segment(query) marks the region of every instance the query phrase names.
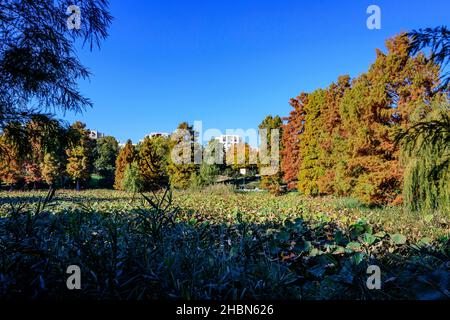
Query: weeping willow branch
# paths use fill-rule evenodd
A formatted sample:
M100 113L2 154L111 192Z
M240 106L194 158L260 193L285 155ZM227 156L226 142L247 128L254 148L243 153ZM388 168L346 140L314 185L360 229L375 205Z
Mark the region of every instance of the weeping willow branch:
M450 206L450 112L448 107L446 107L430 120L417 123L401 133L397 137L397 143L402 146L402 157L405 165L404 186L404 197L405 203L411 210L420 211L448 210Z

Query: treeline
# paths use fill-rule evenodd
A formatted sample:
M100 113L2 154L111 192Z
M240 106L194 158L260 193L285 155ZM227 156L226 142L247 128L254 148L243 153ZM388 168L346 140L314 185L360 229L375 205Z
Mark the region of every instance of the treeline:
M439 164L436 154L448 155L448 144L439 144L440 153L429 151L419 159L410 153L406 153L397 140L398 135L416 124L425 121L433 121L449 114L448 91L446 87L441 87L440 66L422 53L411 55L411 40L405 33L386 41L387 53L377 50L377 58L367 72L353 79L348 76L341 76L326 89L319 89L309 93L303 93L289 102L293 108L283 127L282 150L282 163L283 179L291 189L295 188L308 195L326 195L353 196L370 205L400 204L403 200L402 194L409 194L408 202L414 202L414 197L425 197L419 183L427 183L434 197L430 202L430 208L435 209L437 203L448 205L450 185L444 175L448 176L448 162L444 164L441 177L433 180L428 175L427 171ZM428 168L418 172L413 166L428 161ZM402 193L405 182L408 192ZM422 173L421 180L416 177ZM415 181L413 187L411 180Z
M82 186L87 187L97 186L102 187L112 186L114 182L115 163L119 148L118 143L114 137L105 137L95 140L90 138L90 132L82 122L76 122L70 126L63 126L59 121L43 116L34 116L24 124L20 123L9 123L3 131L0 137L0 177L2 184L10 189L17 188L40 188L48 186L55 187L75 187L79 190Z
M135 192L149 190L155 190L169 186L176 189L201 188L217 183L220 175L230 180L239 176L254 176L258 171L258 162L250 161L251 154L256 152L246 143L239 143L226 150L223 144L216 140L212 140L204 147L197 142L197 135L192 126L183 121L170 137L163 136L147 137L136 146L129 140L120 151L116 163L114 189ZM241 174L240 169L246 169L245 173ZM256 153L252 157L257 158Z
M448 64L450 55L448 30L444 27L395 36L386 42L387 53L378 50L376 59L367 72L353 79L347 75L341 76L327 88L301 94L289 102L293 109L287 118L267 116L259 125L259 129L267 129L267 145L261 145L258 153L245 143L236 145L230 150L224 150L218 141L212 140L205 147L198 144L193 127L182 122L172 136L147 138L135 146L129 140L121 150L113 136L92 140L85 125L79 122L67 127L44 115L36 114L27 121L11 121L4 125L0 140L0 180L9 188L36 188L44 186L71 187L108 187L136 192L157 189L167 185L179 189L203 187L216 183L219 176L235 178L241 174L241 169L246 169L245 175L261 175L260 187L276 194L295 189L307 195L315 196L326 195L351 196L368 205L393 205L405 203L413 210L449 208L450 204L449 168L450 164L450 140L449 73L443 75L443 66ZM432 54L428 57L420 50L430 46ZM181 157L176 151L182 146L181 162L173 160Z
M197 135L192 126L185 122L181 123L170 137L161 136L147 137L135 146L130 139L121 149L115 138L110 136L94 139L90 138L90 132L83 123L77 122L65 128L59 121L43 116L36 116L24 123L8 123L0 137L0 182L9 189L31 189L51 187L76 189L98 187L136 192L155 190L169 186L176 189L199 188L216 183L220 174L230 181L238 176L254 176L258 171L258 162L250 161L250 153L256 153L247 143L236 144L229 150L225 150L223 144L216 140L210 141L207 146L201 146L197 141ZM240 173L240 169L246 169L245 174ZM252 156L257 159L257 153Z

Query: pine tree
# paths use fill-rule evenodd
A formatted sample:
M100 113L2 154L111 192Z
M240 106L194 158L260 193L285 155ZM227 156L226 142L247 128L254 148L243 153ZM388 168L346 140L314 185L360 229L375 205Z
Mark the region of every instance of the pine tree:
M133 198L135 194L144 190L144 182L141 175L138 164L135 162L130 163L132 164L127 165L127 167L125 171L123 180L122 182L123 190L133 193Z

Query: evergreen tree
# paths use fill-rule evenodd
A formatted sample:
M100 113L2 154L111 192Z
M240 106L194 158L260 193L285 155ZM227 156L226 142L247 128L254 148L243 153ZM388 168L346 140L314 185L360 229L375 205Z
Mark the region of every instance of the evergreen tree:
M133 198L136 193L141 192L144 190L144 182L141 175L139 168L136 162L132 162L131 164L128 164L124 174L124 177L122 183L123 189L126 191L133 193Z
M118 154L119 148L117 140L114 137L109 136L98 139L96 144L94 160L94 172L101 176L108 186L112 186L114 182L115 168L116 161Z

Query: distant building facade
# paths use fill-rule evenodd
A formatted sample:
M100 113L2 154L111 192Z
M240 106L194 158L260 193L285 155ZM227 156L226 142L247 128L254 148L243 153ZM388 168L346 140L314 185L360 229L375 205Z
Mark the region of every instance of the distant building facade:
M151 133L146 135L145 138L162 137L168 138L170 135L169 133L163 132L153 132Z
M90 138L94 140L95 140L105 137L105 134L102 133L98 131L92 130L90 130L89 135Z
M220 143L224 145L225 149L226 150L227 150L233 145L242 143L243 141L242 137L241 137L238 135L222 135L217 137L214 139L220 142Z

